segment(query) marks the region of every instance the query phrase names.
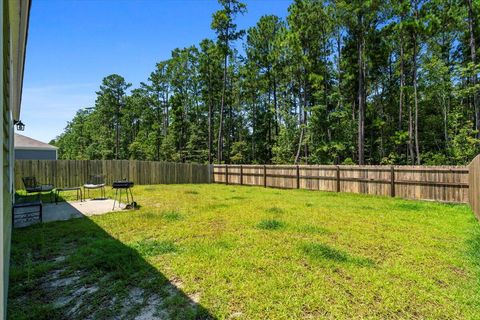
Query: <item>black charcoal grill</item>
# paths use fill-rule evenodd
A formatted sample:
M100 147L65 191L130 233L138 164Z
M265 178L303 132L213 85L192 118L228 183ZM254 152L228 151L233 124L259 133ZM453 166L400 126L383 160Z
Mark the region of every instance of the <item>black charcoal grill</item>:
M115 208L115 205L117 201L120 208L121 200L121 196L123 191L125 191L126 196L127 200L127 207L125 208L135 208L136 204L133 199L132 189L134 185L134 183L130 181L126 181L125 180L121 181L117 181L113 182L112 187L114 190L115 188L115 193L114 202L112 210Z

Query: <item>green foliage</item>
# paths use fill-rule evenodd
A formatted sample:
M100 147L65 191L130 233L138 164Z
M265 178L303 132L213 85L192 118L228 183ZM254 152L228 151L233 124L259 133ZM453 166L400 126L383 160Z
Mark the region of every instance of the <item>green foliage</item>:
M211 27L217 39L204 39L196 46L173 49L169 59L158 62L146 82L134 89L119 75L110 75L104 78L97 94L95 105L78 111L63 133L52 142L59 147L59 156L63 159L131 159L211 163L266 163L353 164L359 161L359 141L364 143L365 162L371 164L466 164L479 152L480 111L480 64L471 58L478 55L480 9L475 1L470 17L467 2L435 0L417 1L344 1L293 0L285 20L273 15L262 16L255 25L246 30L239 30L235 20L246 12L246 5L238 0L219 0L219 10L212 15ZM473 26L473 37L476 47L470 45L469 23ZM364 113L360 114L359 101L365 101ZM244 47L243 54L236 50L238 42ZM360 118L365 118L362 130Z
M232 152L231 158L231 162L234 163L239 163L237 164L245 163L247 162L248 152L248 146L246 142L244 141L238 141L233 144L231 154Z

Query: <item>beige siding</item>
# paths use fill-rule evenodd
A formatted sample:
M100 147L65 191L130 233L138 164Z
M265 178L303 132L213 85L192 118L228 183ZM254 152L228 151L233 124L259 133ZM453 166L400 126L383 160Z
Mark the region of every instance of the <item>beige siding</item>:
M7 129L5 125L5 119L9 112L8 101L9 92L8 87L9 74L8 71L8 53L6 44L8 44L8 33L6 30L6 9L6 2L0 0L3 14L0 17L3 28L1 43L3 44L1 52L2 58L2 72L1 85L2 97L1 101L2 107L2 117L0 127L0 140L2 144L0 160L0 168L2 168L2 173L0 183L3 189L0 195L0 211L2 214L0 221L2 233L1 240L0 266L1 270L0 275L0 283L2 283L2 288L0 292L0 311L4 318L6 313L6 304L8 285L8 273L11 229L9 218L9 198L7 184L8 186L8 178L5 174L6 165L9 161L5 161L8 156L8 145L6 150L4 142L9 138L5 133Z
M1 50L2 74L0 88L2 95L1 103L2 115L0 123L0 138L1 144L0 167L2 171L0 183L2 190L0 194L0 229L2 233L0 237L0 283L2 287L0 291L0 319L6 318L6 305L8 294L8 282L11 236L11 218L14 185L13 178L14 163L13 156L13 117L19 119L21 97L23 77L23 71L30 4L30 0L0 0L0 24L3 30L0 34L2 46Z

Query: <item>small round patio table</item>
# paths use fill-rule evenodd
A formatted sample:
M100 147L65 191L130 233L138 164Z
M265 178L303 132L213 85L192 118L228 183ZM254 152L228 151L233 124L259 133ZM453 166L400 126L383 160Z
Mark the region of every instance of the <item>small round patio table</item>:
M80 198L81 203L83 200L83 195L81 187L66 187L62 188L56 188L55 191L55 203L58 204L58 200L60 192L65 191L76 191L77 197L77 202Z

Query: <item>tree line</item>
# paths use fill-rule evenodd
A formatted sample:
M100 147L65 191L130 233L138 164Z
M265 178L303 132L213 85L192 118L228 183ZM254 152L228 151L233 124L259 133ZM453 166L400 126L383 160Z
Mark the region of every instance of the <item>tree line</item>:
M147 80L135 89L122 76L115 74L105 77L100 86L94 106L80 109L61 135L53 141L62 159L129 159L216 163L402 164L466 164L478 153L480 140L480 102L476 51L480 33L478 22L480 3L472 0L294 0L290 6L285 20L273 15L262 16L256 25L246 30L239 30L235 22L237 17L247 13L246 5L238 0L219 0L219 10L212 15L211 27L217 38L203 40L197 45L172 50L170 59L158 62Z

